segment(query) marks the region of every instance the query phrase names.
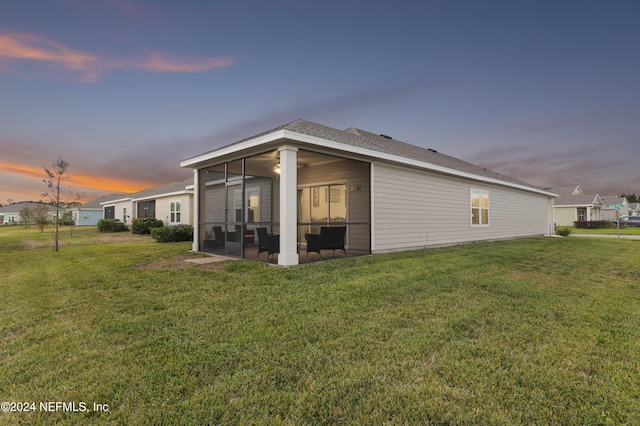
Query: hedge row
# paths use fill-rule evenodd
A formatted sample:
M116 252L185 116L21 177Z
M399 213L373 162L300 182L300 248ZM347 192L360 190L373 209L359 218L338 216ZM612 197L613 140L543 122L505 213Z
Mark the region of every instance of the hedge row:
M141 218L132 220L132 225L131 229L133 234L151 234L151 229L156 228L163 227L164 225L163 221L158 219L152 218Z
M100 219L97 224L99 231L104 232L121 232L129 230L126 224L116 219Z
M179 226L165 227L156 227L151 229L151 237L157 241L161 243L169 242L190 241L193 239L193 227L190 225L177 225Z
M615 227L615 225L611 223L613 222L600 220L601 221L575 221L573 225L577 228L588 229L595 229Z

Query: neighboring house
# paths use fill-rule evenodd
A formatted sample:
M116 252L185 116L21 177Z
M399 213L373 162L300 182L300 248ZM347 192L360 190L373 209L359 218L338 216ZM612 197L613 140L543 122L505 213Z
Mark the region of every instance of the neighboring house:
M182 224L193 225L193 178L187 180L160 185L102 203L105 218L118 219L128 224L135 218L154 218L162 220L168 226Z
M602 215L603 202L598 194L584 194L579 185L567 185L545 188L545 189L560 196L554 200L554 218L556 226L574 226L574 222L579 221L592 221L603 220Z
M602 219L608 221L618 219L622 216L629 215L630 213L630 205L625 197L620 197L613 195L607 196L602 194L601 198L603 203L602 212ZM619 207L617 211L614 206Z
M116 219L126 224L130 224L130 222L132 211L132 207L131 194L126 194L121 198L117 198L100 203L103 209L103 219Z
M634 216L640 216L640 203L632 203L631 205L630 203L629 214L629 215Z
M210 250L236 257L256 257L254 230L265 227L279 241L278 264L298 265L300 251L306 251L306 233L318 234L322 226L346 226L346 248L349 253L382 253L469 242L505 239L550 234L553 230L553 193L512 178L437 152L398 141L390 137L352 128L342 131L302 120L296 121L181 162L181 166L194 169L194 251ZM222 232L226 237L213 236L213 231Z
M51 205L38 202L20 202L0 207L0 223L6 225L23 224L24 220L21 216L20 212L23 208L27 207L33 211L40 206L44 206L48 211L48 216L51 221L55 222L55 207L51 206ZM33 223L32 218L29 224Z
M163 221L167 226L182 224L192 225L193 212L193 179L188 179L183 181L170 183L161 185L144 190L131 195L131 199L133 206L134 218L155 218Z
M67 210L71 213L74 224L78 226L96 226L99 220L104 218L104 210L102 204L111 200L124 197L127 194L110 194L88 202L82 205Z

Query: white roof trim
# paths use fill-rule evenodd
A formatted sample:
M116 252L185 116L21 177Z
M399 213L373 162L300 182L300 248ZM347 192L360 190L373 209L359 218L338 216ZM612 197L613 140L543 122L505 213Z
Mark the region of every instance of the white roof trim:
M103 206L111 204L115 204L117 203L130 201L133 199L130 197L126 197L128 198L122 198L120 199L103 202L100 203L100 205L104 205Z
M154 195L150 195L145 197L137 198L131 198L131 202L132 200L134 202L147 200L167 197L179 195L193 195L192 191L186 190L178 190L180 191L176 191L168 193L163 193Z
M333 141L283 129L212 151L180 162L180 167L196 167L201 163L240 151L257 147L263 144L281 139L287 139L312 145L360 155L385 161L389 161L460 177L493 184L510 187L553 197L558 197L558 195L544 190L505 181L464 172L400 156L390 154Z

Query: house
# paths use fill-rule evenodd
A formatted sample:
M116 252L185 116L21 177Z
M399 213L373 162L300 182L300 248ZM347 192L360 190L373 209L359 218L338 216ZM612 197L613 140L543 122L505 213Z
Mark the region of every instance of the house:
M78 226L96 226L99 220L104 218L104 212L102 204L111 200L121 198L125 196L125 194L110 194L88 202L82 205L69 209L74 224Z
M47 210L49 219L51 222L55 222L55 207L41 202L20 202L0 207L0 224L11 225L24 224L25 220L30 224L34 223L34 218L26 218L22 217L21 212L24 208L29 208L32 212L39 208L43 207Z
M618 219L622 216L629 215L631 206L630 205L625 197L620 197L613 195L605 196L607 195L602 195L601 198L603 203L602 210L602 220L609 221L613 220Z
M559 195L554 201L553 212L556 226L574 226L574 222L579 221L595 221L602 220L602 212L603 202L598 194L585 194L579 185L563 185L544 189Z
M125 223L130 224L131 219L140 218L154 218L162 220L168 226L182 224L192 225L193 221L193 179L188 179L183 181L169 183L153 187L101 203L105 218L118 219Z
M194 250L215 252L238 257L256 258L263 244L256 236L258 228L264 228L278 240L277 263L285 266L298 264L301 256L318 256L306 253L308 234L320 234L323 227L346 227L346 251L352 254L381 253L476 241L504 239L551 234L553 221L553 193L512 178L437 152L405 143L390 137L352 128L343 131L302 120L290 123L206 153L182 161L180 166L194 169Z
M629 215L632 216L640 216L640 203L631 203L630 206L629 211Z

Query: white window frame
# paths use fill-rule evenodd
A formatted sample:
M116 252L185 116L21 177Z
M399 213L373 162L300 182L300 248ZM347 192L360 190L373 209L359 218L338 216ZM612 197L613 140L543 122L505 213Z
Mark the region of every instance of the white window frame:
M474 188L470 188L470 196L469 201L470 211L470 226L474 228L479 227L490 227L490 204L490 194L488 190ZM473 223L474 213L474 209L478 210L477 211L478 217L478 223ZM478 206L474 207L473 203L475 194L478 198ZM482 206L482 202L483 196L486 196L487 206L485 207ZM486 211L486 223L484 223L483 218L483 211Z
M244 213L245 223L260 223L262 214L262 209L261 188L259 185L254 187L245 187L245 200ZM241 193L241 189L234 190L234 211L236 212L243 208L241 198L238 197ZM253 192L257 192L258 198L258 206L249 206L249 195ZM254 220L250 222L248 221L249 215L249 210L256 209L257 210L258 216L257 221L254 216Z
M170 204L170 223L174 224L178 224L181 223L181 201L179 200L177 201L172 201Z

